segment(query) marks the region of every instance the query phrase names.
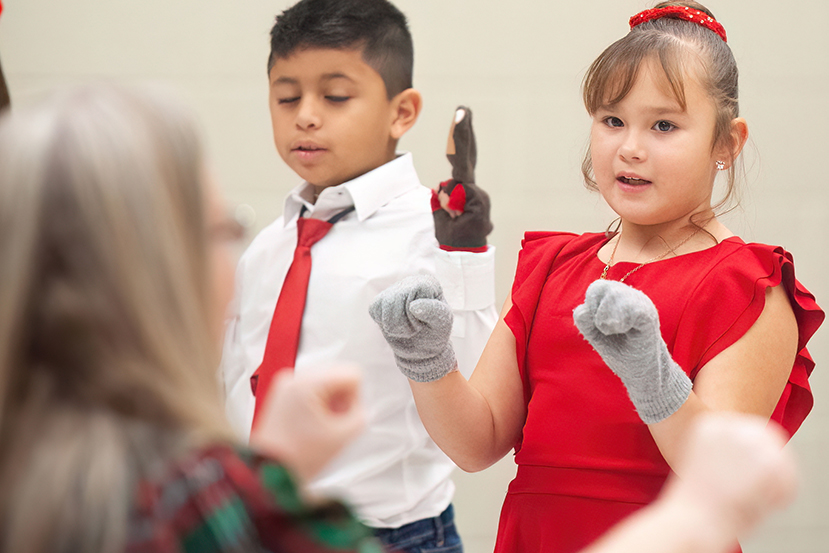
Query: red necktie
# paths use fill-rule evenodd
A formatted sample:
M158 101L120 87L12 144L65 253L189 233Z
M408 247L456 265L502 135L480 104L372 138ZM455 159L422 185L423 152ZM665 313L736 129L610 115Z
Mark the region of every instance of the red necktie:
M297 222L298 239L292 263L285 278L274 312L269 331L262 363L251 378L251 386L255 399L253 426L256 425L272 382L277 373L284 369L292 369L295 364L311 268L311 247L326 235L335 222L355 209L352 207L339 213L327 221L300 217Z

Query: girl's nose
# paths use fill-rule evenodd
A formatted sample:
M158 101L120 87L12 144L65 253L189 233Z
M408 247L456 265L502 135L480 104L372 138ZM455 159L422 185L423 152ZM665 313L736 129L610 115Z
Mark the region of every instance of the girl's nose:
M646 160L646 151L638 133L632 131L626 133L623 141L619 149L619 155L623 160L631 162L640 162Z

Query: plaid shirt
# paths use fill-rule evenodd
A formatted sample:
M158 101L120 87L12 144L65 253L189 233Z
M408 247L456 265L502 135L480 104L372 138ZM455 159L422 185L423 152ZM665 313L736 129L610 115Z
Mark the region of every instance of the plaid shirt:
M300 552L312 553L343 552L380 553L382 548L367 529L351 516L344 506L335 504L311 507L304 504L286 469L265 458L248 451L224 446L215 446L197 452L173 466L161 481L143 481L139 483L126 552L131 553L153 553Z

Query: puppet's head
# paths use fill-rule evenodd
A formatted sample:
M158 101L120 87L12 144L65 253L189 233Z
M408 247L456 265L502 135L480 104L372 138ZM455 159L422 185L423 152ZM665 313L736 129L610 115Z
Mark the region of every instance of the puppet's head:
M453 167L452 177L455 181L463 183L475 183L474 173L477 155L475 138L472 123L472 113L470 109L464 106L459 106L456 110L454 120L450 130L447 148L447 157Z

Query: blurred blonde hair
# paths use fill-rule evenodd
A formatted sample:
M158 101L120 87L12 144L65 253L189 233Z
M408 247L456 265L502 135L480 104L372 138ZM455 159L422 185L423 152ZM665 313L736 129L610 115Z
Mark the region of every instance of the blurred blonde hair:
M109 85L67 90L32 108L6 114L0 123L0 444L0 552L122 551L135 481L155 471L160 462L206 441L233 441L222 412L217 373L219 349L208 325L214 306L210 300L201 150L192 122L179 106L157 93L130 91Z

